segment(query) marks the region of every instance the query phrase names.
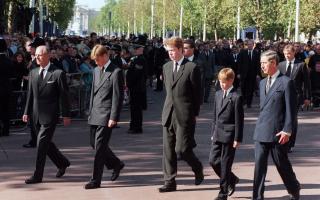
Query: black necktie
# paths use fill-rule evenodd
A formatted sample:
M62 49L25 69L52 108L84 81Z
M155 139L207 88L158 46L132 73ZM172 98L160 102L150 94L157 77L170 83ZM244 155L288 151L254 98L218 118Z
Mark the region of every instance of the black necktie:
M252 60L252 50L249 50L248 53L249 59Z
M269 91L271 86L271 78L272 77L268 76L266 86L266 95Z
M41 67L39 76L41 81L44 79L44 70L46 69L42 68Z
M178 72L178 63L176 62L174 67L173 76L174 81L175 80L177 76Z
M100 81L102 79L104 72L104 67L102 67L100 73Z
M285 74L286 76L290 77L291 75L292 66L291 68L291 62L289 62L289 66L288 64L287 70Z

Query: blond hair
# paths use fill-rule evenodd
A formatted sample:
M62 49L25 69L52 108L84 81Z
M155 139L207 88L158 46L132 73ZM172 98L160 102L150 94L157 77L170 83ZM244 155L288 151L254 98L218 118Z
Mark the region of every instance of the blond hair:
M235 75L234 71L230 68L224 68L220 70L218 75L218 79L222 81L233 80L234 80L235 76Z
M95 60L97 57L102 56L105 54L109 55L108 54L108 49L102 45L98 44L99 45L95 45L91 52L91 56L90 56L92 60Z
M171 38L170 38L166 40L165 39L164 45L167 46L171 46L175 47L179 49L182 49L183 47L184 42L183 42L182 38L177 37L173 37Z

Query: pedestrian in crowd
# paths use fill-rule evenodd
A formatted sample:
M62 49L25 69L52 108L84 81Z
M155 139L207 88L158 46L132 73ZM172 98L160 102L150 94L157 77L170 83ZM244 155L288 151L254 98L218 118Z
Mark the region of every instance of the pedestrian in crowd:
M317 44L315 47L315 54L312 56L311 56L308 64L310 71L311 91L312 93L312 102L314 107L319 107L320 103L320 44Z
M286 76L281 74L278 68L279 58L276 52L268 50L261 55L261 68L268 76L260 82L260 112L254 132L255 150L255 164L252 200L263 200L264 198L265 184L264 186L267 170L269 152L271 154L272 158L290 196L290 200L299 200L300 196L300 186L288 157L289 140L294 128L294 122L296 115L296 91L294 87L294 81Z
M109 58L109 53L107 48L101 45L96 45L92 50L91 55L91 59L94 60L97 66L94 70L93 75L88 122L90 126L90 144L95 150L92 178L84 187L86 189L95 189L100 187L102 179L104 165L106 165L107 169L114 169L110 180L115 181L119 176L120 172L123 168L124 164L112 151L109 146L109 141L111 137L112 130L117 124L120 117L120 113L123 101L123 75L121 69L116 66L117 65L112 64Z
M2 38L0 38L0 72L1 70L0 77L0 137L3 136L9 136L10 123L9 114L9 104L11 91L9 77L10 79L10 70L12 70L13 66L13 65L12 61L8 58L7 53L7 46L5 40Z
M293 128L289 143L289 152L292 152L295 145L298 127L298 112L302 105L306 107L310 105L311 98L311 94L310 79L309 72L305 63L299 60L295 59L295 50L293 45L289 44L284 47L284 54L286 61L280 62L278 68L282 74L287 76L293 80L297 95L297 106L295 112L296 116L293 122Z
M84 94L83 99L85 108L85 112L89 113L88 112L90 104L90 99L93 75L92 76L94 68L91 64L91 52L88 53L82 58L82 62L79 67L79 70L83 73L82 78L82 80L84 84Z
M204 44L204 48L202 52L200 52L200 55L199 55L202 60L204 60L204 80L205 78L204 85L205 90L204 93L204 102L207 103L208 103L208 101L211 89L213 78L214 80L214 75L216 71L215 64L216 66L216 55L211 51L210 50L209 45L210 44L206 43Z
M250 40L247 43L247 49L241 51L239 55L239 59L238 61L239 65L240 77L239 75L240 81L241 92L244 99L244 104L246 104L247 108L251 108L253 96L256 84L256 80L259 76L260 72L260 62L259 64L260 55L257 51L253 49L254 45L254 41Z
M166 97L163 108L162 114L163 136L163 162L164 184L163 186L159 188L159 192L168 192L175 191L177 186L176 183L175 178L177 174L177 160L180 159L186 161L191 168L195 175L195 185L201 184L204 179L203 170L203 166L192 150L197 145L194 137L196 121L196 116L199 115L201 100L201 76L199 67L194 63L183 57L183 40L177 37L173 37L165 41L165 45L171 60L163 66L163 78L166 91Z
M215 172L220 178L220 190L218 195L214 200L225 200L234 193L236 184L239 182L239 178L231 171L236 149L242 141L243 136L244 114L243 107L242 96L238 94L236 90L233 86L235 75L231 68L224 68L219 72L218 77L221 89L215 93L215 97L213 110L212 135L212 145L209 157L209 162Z
M25 180L25 184L33 184L42 182L45 164L47 154L58 169L56 176L58 178L62 177L65 174L66 168L70 166L69 160L63 155L52 141L55 129L59 119L60 111L63 118L63 124L66 126L71 123L70 116L70 107L68 95L68 87L66 81L66 76L64 72L56 68L49 60L50 59L49 50L46 46L38 46L35 53L37 63L40 67L32 70L29 75L29 82L27 100L23 117L23 122L28 122L31 112L37 136L37 148L36 167L33 176Z
M156 88L153 90L160 93L163 89L163 83L162 76L163 68L162 68L164 64L168 61L169 57L167 52L163 45L163 40L162 38L158 38L154 46L153 51L154 49L153 60L153 65L156 77Z
M184 57L188 59L189 61L193 62L199 67L201 76L201 104L202 104L204 100L203 100L205 92L205 61L201 58L204 58L200 56L195 54L195 45L193 41L194 40L186 39L188 40L184 40Z
M128 70L126 76L126 83L129 90L130 106L130 117L131 115L129 129L127 132L130 134L141 134L143 131L142 127L143 121L143 110L147 108L146 85L146 61L143 55L144 46L147 39L143 36L139 36L135 41L135 43L133 46L134 50L134 54L130 62Z
M13 78L12 83L12 90L17 91L26 90L27 88L26 82L27 83L26 77L27 77L29 72L26 65L25 58L23 52L16 52L13 57L13 67L11 77Z

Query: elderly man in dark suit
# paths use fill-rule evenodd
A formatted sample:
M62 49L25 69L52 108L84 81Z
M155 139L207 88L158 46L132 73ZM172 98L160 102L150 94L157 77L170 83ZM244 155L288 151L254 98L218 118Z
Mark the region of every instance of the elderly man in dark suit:
M294 87L294 82L289 78L281 74L278 69L279 57L275 51L268 50L261 55L261 66L264 73L268 75L267 77L260 82L260 114L254 131L255 151L255 164L253 190L253 200L260 200L264 199L264 184L267 172L268 158L269 153L271 153L272 158L283 181L290 196L290 200L298 200L300 197L300 186L288 157L289 140L294 128L294 122L296 115L296 91Z
M163 136L163 168L165 184L159 190L159 192L170 192L176 190L176 185L175 178L177 174L177 157L187 162L191 166L192 170L195 174L195 185L200 185L204 178L202 164L194 154L193 149L196 145L196 142L194 138L196 119L199 113L201 100L201 80L200 71L196 64L187 60L183 55L183 39L176 37L166 40L165 43L171 61L164 65L163 70L164 83L167 95L165 101L162 114Z
M64 125L69 125L71 121L69 115L70 107L68 95L68 87L66 81L66 76L64 72L58 69L48 61L50 60L49 51L46 46L38 46L35 54L37 63L40 67L32 70L29 75L29 84L26 105L23 117L23 121L26 123L32 110L32 116L36 132L38 137L37 142L37 148L36 169L33 176L25 180L26 184L42 183L43 174L47 154L57 167L59 169L55 177L60 177L64 175L66 168L70 166L70 163L67 158L63 155L52 141L52 139L59 117L60 111L62 115Z
M297 99L296 116L298 113L299 109L302 105L307 106L310 104L311 96L311 90L309 73L307 67L304 62L303 62L299 60L295 59L295 49L293 45L286 45L284 48L284 55L286 59L286 61L280 62L279 65L279 69L281 73L287 76L293 80L294 82L295 87L297 95ZM292 132L292 136L290 137L289 146L289 152L292 152L292 150L295 145L296 138L298 125L298 121L297 116L294 121L294 127Z
M114 169L110 180L115 182L124 166L124 163L120 161L118 157L113 153L108 144L111 136L112 130L118 123L123 100L123 88L124 80L122 70L112 63L109 58L109 53L107 48L101 45L97 45L92 49L91 58L96 61L97 66L94 70L93 75L88 122L90 126L90 139L91 145L95 150L93 173L91 180L85 185L85 189L94 189L100 187L104 165L106 165L108 169Z

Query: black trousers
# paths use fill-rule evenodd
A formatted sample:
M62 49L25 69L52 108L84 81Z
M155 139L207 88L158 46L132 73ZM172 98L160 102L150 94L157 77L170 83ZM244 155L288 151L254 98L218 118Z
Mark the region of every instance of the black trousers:
M247 77L243 79L242 78L240 83L241 91L242 95L247 106L251 106L254 92L256 83L256 77Z
M264 184L267 172L268 156L270 152L274 163L277 169L277 170L281 177L288 192L288 193L292 193L296 192L300 189L300 185L296 177L291 164L288 158L287 151L288 153L288 143L283 145L276 142L272 143L255 142L255 168L254 172L253 195L253 199L264 199L265 184Z
M109 141L111 136L112 130L113 129L106 127L108 126L99 126L91 125L90 128L90 140L91 146L95 149L95 153L93 170L92 181L96 182L96 183L100 184L102 177L104 164L109 169L113 169L119 166L120 162L119 158L115 156L115 155L112 151L109 146Z
M133 93L130 93L130 112L131 116L130 123L130 130L135 130L140 131L142 130L143 112L143 98L142 93L137 94Z
M212 167L215 172L220 178L220 189L219 196L223 197L227 197L228 193L228 187L231 183L235 183L235 182L237 178L234 173L231 172L232 166L234 160L235 152L236 149L234 148L232 143L226 143L216 142L212 144L212 145L209 156L209 163Z
M212 78L205 78L204 83L204 102L208 102L209 96L210 96L210 92L212 84Z
M195 124L186 126L186 127L180 125L177 121L175 116L175 112L173 110L171 117L171 123L169 127L163 127L163 166L164 178L165 182L174 182L177 174L177 155L181 159L187 162L188 165L191 166L192 170L195 174L202 172L203 168L201 163L198 158L194 155L193 149L196 145L194 138Z
M1 93L0 102L0 122L2 126L2 128L0 125L0 136L8 136L9 134L10 123L9 114L9 101L8 96L2 96L2 94Z
M298 113L300 108L302 104L301 105L299 101L296 108L296 110L295 117L293 121L293 128L292 133L290 137L289 144L289 148L291 148L295 146L297 134L298 128Z
M38 179L42 179L43 177L44 168L46 160L46 156L48 155L48 156L58 169L67 167L70 163L68 159L63 155L52 141L52 139L56 126L56 124L43 125L37 124L36 123L35 128L36 132L38 133L37 144L38 149L37 150L36 165L36 169L34 173L34 177Z
M33 118L31 117L29 121L29 125L28 125L30 128L30 135L31 137L29 143L31 145L36 145L37 143L37 132L35 128L34 121L33 123ZM29 115L32 116L32 114Z

